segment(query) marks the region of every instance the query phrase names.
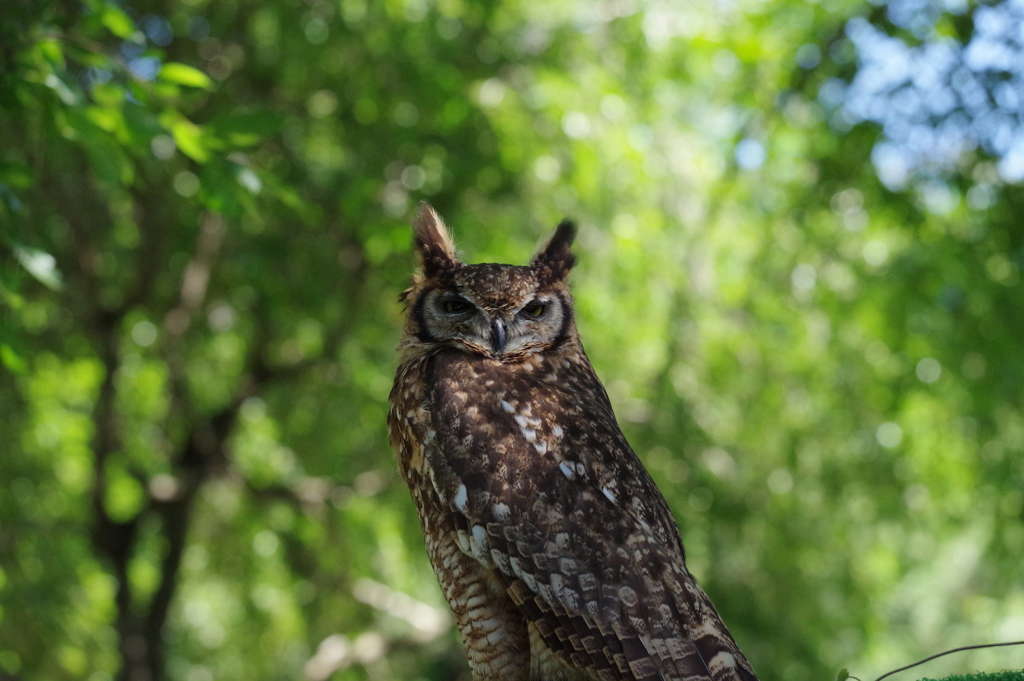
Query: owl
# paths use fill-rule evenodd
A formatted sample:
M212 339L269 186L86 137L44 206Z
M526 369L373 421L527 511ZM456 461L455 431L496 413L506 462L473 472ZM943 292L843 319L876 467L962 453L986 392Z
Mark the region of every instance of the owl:
M576 231L572 223L563 221L528 266L461 263L442 220L424 203L414 224L414 246L423 266L402 296L408 314L388 416L390 439L420 517L426 549L465 646L474 681L688 680L757 681L754 673L703 590L687 570L679 531L667 504L621 432L607 394L587 358L577 332L567 277L576 260L570 249Z

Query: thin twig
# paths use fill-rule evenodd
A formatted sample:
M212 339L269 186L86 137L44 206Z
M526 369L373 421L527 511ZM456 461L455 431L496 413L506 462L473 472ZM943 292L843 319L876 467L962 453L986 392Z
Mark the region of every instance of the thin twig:
M911 668L940 657L957 652L968 650L992 647L997 647L1017 645L1024 645L1024 641L1017 641L1001 643L972 645L949 650L936 654L900 668L891 671L877 678L875 681L882 681L882 679L897 673Z

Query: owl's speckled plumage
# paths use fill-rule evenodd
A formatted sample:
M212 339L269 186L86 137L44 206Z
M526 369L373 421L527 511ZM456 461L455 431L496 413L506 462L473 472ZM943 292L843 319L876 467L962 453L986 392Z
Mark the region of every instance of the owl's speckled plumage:
M403 297L408 307L408 319L388 419L392 444L420 515L427 551L464 641L475 681L624 680L757 681L707 596L686 569L679 532L667 504L619 430L608 398L584 352L575 328L567 275L575 260L570 250L575 228L564 222L528 267L493 264L465 265L456 259L452 240L434 211L424 204L415 227L415 245L424 267Z

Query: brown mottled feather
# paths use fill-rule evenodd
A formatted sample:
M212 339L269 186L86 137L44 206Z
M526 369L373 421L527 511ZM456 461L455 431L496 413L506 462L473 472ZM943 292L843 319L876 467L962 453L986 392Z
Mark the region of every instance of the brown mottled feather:
M455 259L453 242L432 210L424 206L416 230L416 246L425 268L407 293L410 315L388 416L392 442L421 518L427 551L461 632L475 680L626 680L757 681L707 596L685 568L684 550L671 511L618 428L608 397L590 364L576 335L566 277L575 260L570 250L574 229L564 222L528 267L462 264ZM450 312L452 299L470 304L471 312ZM493 329L498 318L507 330L508 342ZM528 312L540 304L543 309L535 321Z

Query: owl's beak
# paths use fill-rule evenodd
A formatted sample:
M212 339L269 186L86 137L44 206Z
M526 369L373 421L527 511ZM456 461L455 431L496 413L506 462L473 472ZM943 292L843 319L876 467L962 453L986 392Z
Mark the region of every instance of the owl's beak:
M492 344L495 354L500 355L503 353L507 338L505 323L501 318L497 318L492 323L492 331L491 338Z

